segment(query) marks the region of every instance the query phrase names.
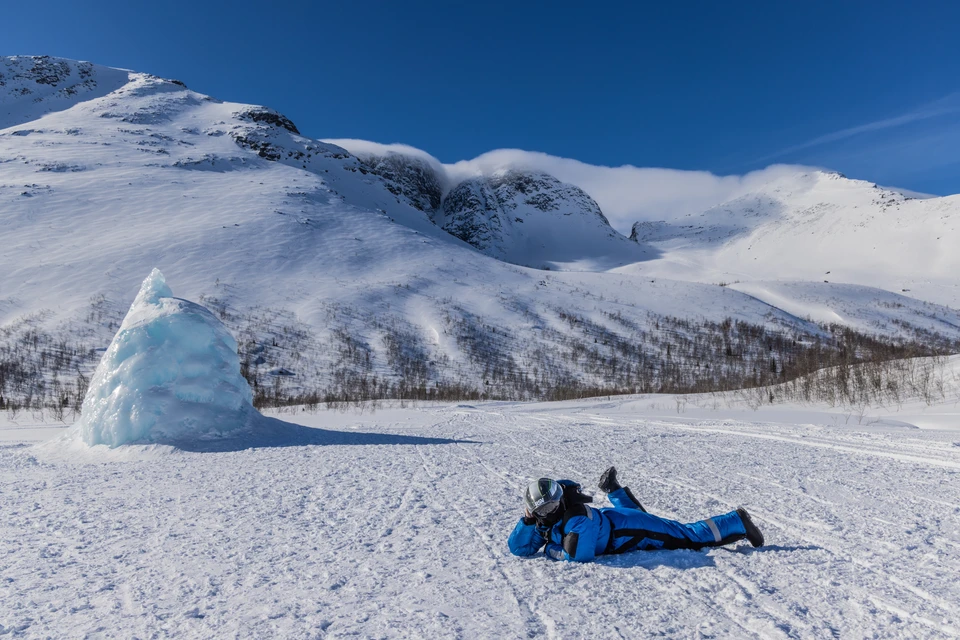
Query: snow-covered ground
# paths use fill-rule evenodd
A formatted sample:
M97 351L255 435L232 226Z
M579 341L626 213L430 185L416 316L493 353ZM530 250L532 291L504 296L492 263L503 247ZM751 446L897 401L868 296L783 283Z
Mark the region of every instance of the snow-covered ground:
M69 425L33 411L0 412L0 636L29 637L799 637L960 637L960 374L956 357L944 368L949 393L936 404L903 401L895 407L757 406L746 395L648 396L547 404L481 403L279 414L241 437L105 449L55 441ZM360 159L338 146L303 138L289 120L269 109L221 101L153 76L49 58L0 58L6 88L0 94L0 217L0 345L13 363L103 352L145 274L160 266L181 294L208 307L238 335L248 365L317 385L334 370L396 378L420 363L424 380L483 386L495 369L612 384L621 346L695 330L699 323L746 322L802 339L823 332L808 321L835 322L890 338L960 338L957 244L958 197L919 199L826 172L789 173L702 213L637 225L634 243L612 230L589 195L546 176L498 181L510 167L489 166L471 178L418 153L421 163ZM765 532L769 546L627 554L582 565L510 557L505 541L519 514L522 487L539 475L576 478L591 487L610 463L655 513L687 521L746 505ZM468 244L434 223L453 210L459 230L493 234L490 247ZM477 182L458 209L441 207L456 178ZM216 379L193 362L186 377ZM82 361L58 373L80 379ZM132 385L131 390L156 393L157 382Z
M818 407L729 408L715 397L647 396L547 404L482 403L279 415L302 426L301 443L215 452L130 447L123 455L69 454L50 444L34 446L64 429L25 413L0 426L0 633L20 637L651 637L819 638L824 637L952 637L960 630L960 408L953 397L939 405L905 404L898 412ZM652 512L688 521L746 505L766 534L768 547L631 553L584 565L511 557L505 541L519 514L522 486L539 475L578 478L594 491L599 472L612 463Z

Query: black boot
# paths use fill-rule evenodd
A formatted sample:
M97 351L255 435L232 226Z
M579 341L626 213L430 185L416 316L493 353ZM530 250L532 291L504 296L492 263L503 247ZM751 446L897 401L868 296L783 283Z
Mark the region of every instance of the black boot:
M603 472L598 483L599 489L605 493L611 493L621 488L621 486L617 480L615 467L612 466Z
M747 540L750 542L753 547L761 547L764 543L764 538L762 533L759 529L753 522L749 514L743 507L739 507L736 511L743 523L746 533Z
M608 494L618 490L623 489L627 497L636 504L636 508L646 513L646 510L636 498L630 489L621 485L617 480L615 467L611 466L602 474L598 483L600 490Z

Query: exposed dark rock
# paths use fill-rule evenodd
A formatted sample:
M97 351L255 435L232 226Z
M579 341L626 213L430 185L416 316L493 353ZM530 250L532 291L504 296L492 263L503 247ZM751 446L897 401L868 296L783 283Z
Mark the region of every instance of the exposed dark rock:
M31 79L38 84L45 84L55 86L62 82L70 76L71 70L70 66L66 61L53 59L48 56L37 56L32 57L33 65L29 72Z
M510 170L490 176L489 181L496 194L497 200L508 210L514 210L520 202L545 212L552 211L569 210L573 212L596 216L604 222L608 223L599 206L592 198L581 189L573 185L562 182L551 175L532 171Z
M443 211L442 228L452 235L483 251L490 249L501 237L502 225L502 213L500 205L488 179L480 176L462 182L449 192L443 201Z
M657 222L639 221L641 222L636 222L632 225L629 239L635 242L646 242L658 229L666 223L662 222Z
M264 140L259 140L253 137L243 135L236 133L231 133L231 136L239 146L256 151L259 156L267 160L274 161L280 160L283 156L283 150Z
M418 209L429 213L437 211L441 207L442 189L439 177L433 167L426 161L419 158L393 153L382 156L371 156L363 159L364 165L369 172L384 178L388 190L395 195L404 196ZM364 167L359 168L364 173Z
M510 170L489 176L481 176L463 181L450 191L443 200L442 211L435 216L435 220L446 231L485 252L490 252L503 244L511 233L521 232L517 229L510 230L513 225L525 223L523 216L514 215L526 206L558 216L574 215L594 217L603 224L609 224L596 202L578 187L564 183L550 175L532 171Z
M261 108L252 109L236 114L239 119L262 124L266 124L282 128L292 133L299 135L300 133L294 123L286 117L279 113L270 109Z

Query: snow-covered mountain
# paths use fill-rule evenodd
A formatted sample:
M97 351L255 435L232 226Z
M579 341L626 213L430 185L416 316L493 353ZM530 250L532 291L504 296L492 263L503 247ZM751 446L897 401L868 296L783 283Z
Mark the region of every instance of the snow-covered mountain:
M548 174L510 169L487 176L479 176L459 182L444 198L442 209L434 219L445 230L492 256L516 264L549 268L553 262L566 266L603 256L608 267L650 258L653 253L647 248L631 247L622 235L612 229L596 202L578 187L563 183Z
M544 172L518 167L507 167L485 174L451 176L439 162L421 153L407 153L363 143L355 147L348 141L337 141L359 157L370 172L383 178L388 190L428 215L436 225L485 254L510 263L542 269L556 268L593 270L623 265L650 258L656 253L648 247L627 242L625 237L613 229L595 201L580 188L563 182Z
M542 396L546 390L582 385L593 389L664 384L668 376L702 375L702 358L721 357L707 375L718 376L729 367L753 376L749 361L721 356L756 349L770 360L763 332L801 334L828 344L834 337L806 319L808 308L830 308L833 298L846 305L848 288L804 289L805 303L719 286L710 274L757 255L759 240L738 257L732 244L757 237L781 238L764 250L775 264L776 246L817 248L817 241L791 238L813 214L800 214L827 197L822 190L770 186L771 193L797 211L705 243L692 234L649 237L653 249L613 231L591 195L530 167L504 167L465 174L452 171L421 153L381 153L308 139L284 115L265 107L225 102L151 75L50 58L2 58L0 96L0 357L18 365L4 379L24 393L38 376L47 375L49 389L91 371L146 274L159 267L183 296L213 309L238 338L244 370L255 372L269 389L362 389L374 396L387 384L413 385L424 393L440 384L490 391L523 389L523 397ZM936 332L951 340L960 339L960 314L947 307L908 299L903 292L858 289L854 316L838 319L889 338L914 338ZM935 203L872 195L888 212ZM778 278L774 265L756 261L751 280ZM856 264L856 248L846 247L838 258ZM825 211L813 230L833 228ZM821 178L799 178L801 184L820 184ZM732 212L726 226L743 225Z
M422 158L396 153L389 153L382 155L374 155L368 154L360 155L369 170L384 179L389 190L396 195L405 197L415 208L430 214L440 210L445 190L442 173L428 161Z
M22 124L50 112L67 109L80 102L102 97L120 88L128 82L129 74L125 71L101 66L86 62L77 62L45 56L17 56L13 57L0 57L0 129Z
M695 215L668 222L640 222L633 226L632 238L659 248L662 258L626 270L639 270L646 274L720 282L775 279L851 283L880 288L960 308L960 254L954 249L960 245L960 196L936 197L916 197L832 172L812 171L774 180L758 190Z

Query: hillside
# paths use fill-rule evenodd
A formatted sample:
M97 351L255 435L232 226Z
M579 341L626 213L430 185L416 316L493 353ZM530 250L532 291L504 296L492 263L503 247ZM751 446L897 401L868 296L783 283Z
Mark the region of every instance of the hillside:
M639 245L611 229L596 202L579 188L526 168L455 177L430 161L360 153L300 136L296 124L270 108L226 102L188 89L175 80L51 58L5 58L1 67L4 126L0 131L0 204L4 237L0 253L0 394L23 403L78 394L146 274L159 267L180 296L212 308L238 338L244 370L260 398L307 394L335 397L448 393L528 398L565 397L586 392L699 388L697 384L736 384L789 371L802 352L839 353L843 337L770 299L719 286L705 277L667 278L647 275L681 254L660 237ZM925 338L931 313L938 318L937 349L960 339L960 315L948 308L907 303L891 308L887 292L857 290L859 310L880 309L891 321L862 327L892 342ZM488 245L464 230L486 225ZM817 295L844 298L846 289L824 289Z
M717 282L778 279L866 285L953 307L960 307L960 257L954 249L960 242L960 196L918 198L835 173L814 171L774 180L758 190L695 215L668 222L640 222L634 226L633 237L644 244L649 243L662 252L661 258L627 270L654 275Z

